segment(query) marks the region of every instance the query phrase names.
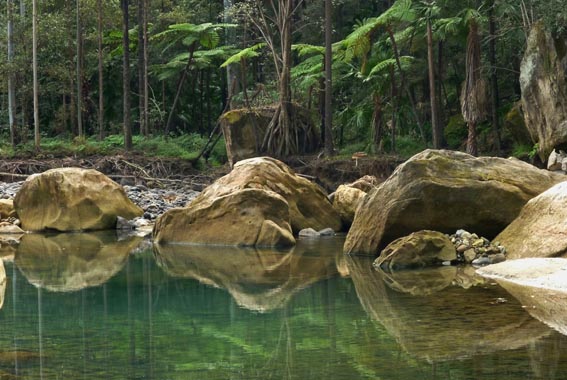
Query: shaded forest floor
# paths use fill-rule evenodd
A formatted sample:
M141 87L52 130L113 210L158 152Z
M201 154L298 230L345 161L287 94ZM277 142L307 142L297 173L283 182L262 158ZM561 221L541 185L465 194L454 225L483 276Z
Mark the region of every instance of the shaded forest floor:
M22 158L4 159L0 161L0 181L7 182L23 181L29 175L43 172L52 168L71 167L78 167L97 170L107 175L119 183L128 185L141 184L150 187L173 187L182 182L194 189L199 191L219 177L229 172L230 168L227 164L220 166L211 166L206 164L196 167L188 160L180 158L164 158L148 157L137 154L104 156L98 155L86 157L32 158ZM297 172L313 180L330 192L335 190L340 184L351 182L365 175L373 175L382 180L386 179L402 161L398 156L370 156L355 160L348 158L335 158L329 159L312 156L293 157L283 160Z

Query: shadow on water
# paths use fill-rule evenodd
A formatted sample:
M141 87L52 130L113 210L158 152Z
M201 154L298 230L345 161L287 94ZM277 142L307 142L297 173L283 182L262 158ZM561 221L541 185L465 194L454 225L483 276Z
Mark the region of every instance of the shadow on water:
M271 249L177 245L154 245L154 252L157 264L169 275L176 278L192 278L202 283L225 289L229 292L239 306L251 310L265 312L283 307L297 292L321 280L333 277L338 274L335 262L335 254L342 246L342 240L334 239L300 240L294 248L284 251L276 251Z

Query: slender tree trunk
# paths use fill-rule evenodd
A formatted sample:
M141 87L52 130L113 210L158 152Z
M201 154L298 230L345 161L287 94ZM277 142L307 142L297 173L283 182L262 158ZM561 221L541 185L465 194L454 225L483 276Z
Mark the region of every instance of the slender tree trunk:
M235 65L228 65L226 68L226 78L230 93L232 83L239 83L234 79L238 78L238 67ZM223 0L223 6L224 10L223 14L224 22L227 23L232 23L233 21L230 11L234 4L234 0ZM233 28L225 28L225 32L226 40L228 45L233 45L236 43ZM228 93L227 97L232 99L235 94ZM237 93L239 88L237 87L233 90ZM232 108L232 103L229 107Z
M477 140L476 123L472 121L468 123L468 128L467 149L467 153L471 155L476 157L478 155Z
M373 95L374 108L373 115L373 128L374 126L373 139L374 153L382 153L383 147L382 139L383 137L383 124L382 103L382 99L379 93L375 92Z
M182 72L177 84L177 89L171 109L168 118L165 129L165 134L167 138L172 126L173 122L173 118L180 96L182 88L187 76L188 71L193 60L194 52L196 48L196 43L193 43L189 48L189 57L186 66Z
M430 95L431 117L433 141L433 147L439 150L442 146L442 132L440 128L438 120L436 87L435 78L435 65L433 53L433 37L431 20L427 19L427 39L428 61L429 85Z
M7 55L9 68L8 79L8 111L9 125L11 145L15 148L17 143L16 139L15 116L16 111L15 90L15 81L13 63L14 48L13 43L13 0L7 0Z
M396 141L397 127L396 129L398 108L399 103L398 94L395 77L395 71L392 66L390 74L391 76L391 96L393 107L391 118L391 151L394 152L396 151Z
M77 116L78 136L83 137L84 135L82 119L82 108L83 104L82 97L83 93L82 88L82 29L80 13L80 0L76 0L76 69L77 103Z
M332 0L325 0L325 141L325 155L329 157L333 155L334 146L333 148L332 129Z
M98 89L99 93L98 106L98 118L99 136L99 140L104 139L104 94L103 61L102 29L103 9L103 4L102 0L97 0L97 8L98 12L97 29L98 57Z
M132 146L131 112L130 97L130 65L129 42L129 38L128 34L129 30L129 7L128 0L121 0L122 5L123 27L123 122L124 144L125 151L131 150Z
M38 73L37 48L37 0L33 0L32 5L32 59L33 81L33 97L34 119L34 141L35 149L38 150L40 149L40 139L39 116L39 96Z
M399 56L399 51L395 37L391 26L386 27L391 42L397 67L400 73L400 90L404 89L405 78L405 74L402 68L401 63ZM413 96L409 90L409 88L405 88L408 95L413 113L421 135L423 142L426 143L426 139L425 134L421 120L419 117Z
M494 15L494 0L492 0L489 9L489 60L491 68L490 70L491 74L491 114L492 124L495 141L495 147L498 155L501 155L501 140L498 115L499 101L499 97L498 80L496 70L496 23Z
M145 38L146 40L145 32L146 28L145 27L146 22L145 17L145 0L138 0L138 88L139 94L138 99L140 132L143 136L147 136L146 123L146 117L147 109L145 108L146 104L145 73L146 66L145 59L146 55L145 50Z
M144 120L144 131L146 136L149 135L149 86L148 63L148 24L149 0L144 0L144 12L143 19L144 17L143 30L144 36L143 43L144 47L143 48L144 52L143 63L144 66L143 71L144 82L143 86L144 92Z

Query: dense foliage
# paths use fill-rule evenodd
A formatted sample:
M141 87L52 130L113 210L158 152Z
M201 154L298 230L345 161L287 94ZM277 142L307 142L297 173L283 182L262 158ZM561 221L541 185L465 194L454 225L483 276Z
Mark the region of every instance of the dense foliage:
M308 0L159 0L102 1L92 0L50 0L37 3L39 102L39 124L43 141L84 139L93 140L124 133L125 99L131 98L131 122L135 145L147 140L197 134L206 142L223 110L279 103L282 111L290 101L312 110L315 125L321 124L325 109L324 52L324 1ZM487 0L483 1L415 0L333 0L332 92L333 141L342 151L393 152L408 153L429 146L464 149L467 139L467 125L457 120L462 110L468 123L473 109L460 109L467 72L467 35L472 24L478 32L477 77L483 84L473 99L492 99L474 118L480 153L509 153L521 150L503 128L504 115L519 98L519 69L529 26L539 18L558 36L566 33L567 11L561 0L543 1L536 0ZM0 3L0 58L0 132L5 151L16 152L29 149L34 129L32 66L32 0L10 0ZM123 86L124 16L129 20L129 87ZM294 123L291 114L272 124L275 131ZM285 36L288 18L291 26L291 42ZM286 64L292 70L286 78Z

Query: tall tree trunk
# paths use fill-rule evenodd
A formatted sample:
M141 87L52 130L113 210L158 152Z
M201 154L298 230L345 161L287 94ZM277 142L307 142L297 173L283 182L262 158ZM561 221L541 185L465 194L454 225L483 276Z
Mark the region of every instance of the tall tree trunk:
M7 56L9 68L8 79L8 112L10 136L11 145L15 148L17 142L16 139L15 116L16 111L15 92L15 81L13 63L14 48L13 43L13 0L7 0Z
M131 112L130 95L130 65L129 42L129 7L128 0L121 0L122 5L123 27L123 122L124 144L125 151L131 150L132 146L132 133L130 116Z
M171 129L173 122L173 118L181 93L182 88L185 82L187 75L189 69L193 60L194 52L197 46L195 41L189 48L189 57L187 63L178 80L176 93L174 99L168 118L165 129L165 133L166 137L167 137Z
M143 136L147 136L146 123L145 125L147 109L145 108L146 102L145 98L146 94L145 85L145 68L147 67L145 63L145 32L145 0L138 0L138 74L138 88L139 94L138 99L140 132Z
M228 88L230 92L232 88L232 83L237 83L239 82L235 79L239 77L238 73L238 69L237 65L227 65L226 70L226 79ZM234 0L223 0L223 9L224 7L223 16L224 22L228 24L233 22L233 19L230 13L230 9L234 6ZM225 28L225 32L226 40L228 45L236 45L235 33L233 28ZM226 97L232 99L235 94L228 93ZM236 94L238 91L238 86L233 90ZM230 104L230 108L232 108L232 104Z
M442 146L442 132L438 121L436 88L435 77L435 65L433 53L433 37L431 20L427 19L427 39L428 61L429 87L430 95L431 117L433 141L433 147L439 150Z
M325 155L329 157L333 155L334 146L333 148L332 129L332 0L325 0L325 141Z
M97 0L98 19L97 20L97 32L98 54L98 89L99 93L98 106L98 118L99 136L99 140L102 140L104 137L104 100L103 55L102 34L103 4L102 0Z
M144 4L144 12L143 19L144 17L143 30L144 36L143 43L144 47L143 48L144 52L143 63L144 66L143 71L143 77L144 82L143 86L144 92L144 130L146 137L149 133L149 86L148 63L148 24L149 0L143 0Z
M489 6L489 57L491 77L491 114L492 124L495 141L495 147L498 155L501 155L501 140L498 115L499 101L499 97L498 80L496 70L496 23L494 15L494 0L492 0Z
M383 124L382 103L382 99L378 91L373 94L374 109L372 121L374 129L373 134L373 139L374 153L382 153L383 148L383 144L382 140L383 136Z
M84 135L82 117L82 109L83 103L82 98L83 94L82 87L82 29L80 11L80 0L76 0L76 69L77 103L77 116L78 136L83 137Z
M468 127L467 148L467 153L476 157L478 154L477 142L477 138L476 123L472 121L468 123Z
M393 30L390 24L386 29L388 33L392 46L397 67L400 73L400 91L405 87L411 106L420 134L424 143L426 142L425 134L421 120L419 116L413 95L409 89L405 85L405 73L402 68L400 58L399 51ZM395 138L391 141L394 143ZM395 121L393 126L395 127Z
M32 59L33 81L33 98L34 120L34 141L35 149L38 150L40 149L40 139L39 116L39 96L38 73L37 48L37 0L33 0L32 5Z

